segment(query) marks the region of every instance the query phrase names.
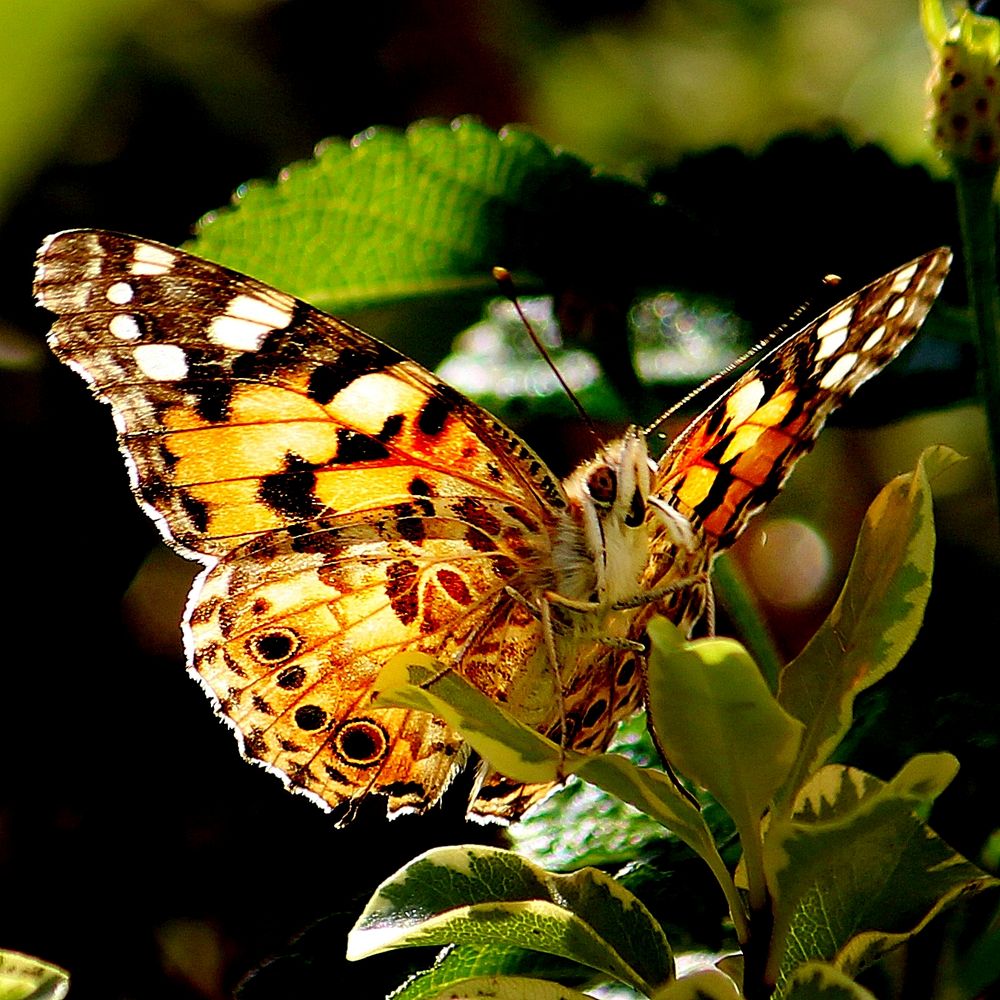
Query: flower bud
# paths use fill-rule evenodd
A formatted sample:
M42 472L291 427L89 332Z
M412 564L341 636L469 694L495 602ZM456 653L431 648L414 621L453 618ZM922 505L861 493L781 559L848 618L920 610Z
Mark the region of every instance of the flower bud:
M932 101L929 116L932 139L940 151L951 160L981 166L1000 166L1000 21L968 10L962 11L954 25L949 26L940 0L921 0L921 16L925 34L931 50L933 65L928 85Z

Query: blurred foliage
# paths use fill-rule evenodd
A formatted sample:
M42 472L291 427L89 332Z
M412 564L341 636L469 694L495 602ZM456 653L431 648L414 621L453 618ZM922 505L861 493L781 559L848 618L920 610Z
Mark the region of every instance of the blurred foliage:
M477 115L490 129L521 121L549 142L663 191L662 227L622 226L615 211L572 218L575 259L638 261L643 289L716 299L760 334L781 323L825 271L841 271L850 287L934 245L957 242L951 190L922 169L935 166L923 137L923 80L927 62L913 4L771 0L522 0L500 5L416 0L354 5L244 0L10 0L0 5L0 410L7 475L3 512L9 590L0 756L0 942L70 969L76 1000L127 996L171 1000L226 997L246 971L267 962L242 992L261 1000L336 988L362 996L381 996L428 958L405 954L363 970L343 964L343 941L375 884L418 852L441 842L498 841L500 832L464 824L465 780L433 815L385 823L379 804L346 830L333 832L323 814L241 760L184 671L178 629L190 567L169 556L147 557L159 538L129 496L109 417L40 349L46 324L29 295L32 253L47 232L87 224L181 243L240 186L310 157L316 141L435 116ZM857 397L847 415L855 424L908 415L905 422L872 433L828 431L768 513L808 518L830 548L831 579L843 574L866 501L926 444L944 440L970 455L939 503L937 569L925 626L899 671L859 700L859 726L849 735L851 760L884 777L922 750L954 752L963 768L934 811L934 829L970 858L1000 826L995 794L997 677L970 648L998 602L1000 543L982 460L982 422L970 399L975 377L962 337L960 281L951 280L929 336ZM909 997L929 996L939 964L964 983L989 981L988 903L931 931L902 963ZM646 841L633 877L660 913L696 897L698 940L721 932L700 871ZM591 443L545 406L531 412L515 404L505 411L561 472ZM762 603L782 652L793 654L825 613L820 603L789 611ZM372 333L404 330L413 317L398 304L361 317ZM618 342L580 323L567 350L614 354ZM468 317L445 310L434 350L439 358ZM768 523L760 519L733 556L761 547ZM580 297L564 295L556 310L571 320ZM595 316L594 302L585 300L577 315ZM631 302L614 302L615 324ZM682 329L698 321L685 306Z
M855 143L877 142L901 162L933 162L923 130L926 47L911 3L900 0L872 5L856 0L834 3L821 0L787 3L776 0L705 0L695 3L646 4L632 19L601 19L550 46L537 90L531 95L531 118L546 136L554 133L582 153L602 162L672 161L684 154L730 144L755 152L779 133L814 129L819 123L836 122Z

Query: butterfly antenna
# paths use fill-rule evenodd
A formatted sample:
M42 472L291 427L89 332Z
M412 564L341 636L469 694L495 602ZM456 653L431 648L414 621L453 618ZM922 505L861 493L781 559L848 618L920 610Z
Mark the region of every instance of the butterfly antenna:
M649 438L655 431L661 439L666 435L657 429L668 419L692 400L706 391L714 385L745 365L752 359L786 335L790 328L797 324L803 315L814 305L815 299L807 299L796 308L775 330L764 337L737 358L730 362L722 369L705 380L672 405L651 424L644 429L644 434ZM823 285L828 288L833 288L840 284L841 278L830 273L823 278Z
M492 275L502 293L510 301L536 349L554 374L563 390L590 432L599 445L604 444L595 425L575 394L563 377L546 347L537 334L522 308L518 299L512 275L506 268L498 266L492 269Z

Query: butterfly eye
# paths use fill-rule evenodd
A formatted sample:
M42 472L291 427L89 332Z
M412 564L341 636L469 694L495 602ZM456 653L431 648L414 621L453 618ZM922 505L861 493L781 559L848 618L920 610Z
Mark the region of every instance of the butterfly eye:
M616 476L613 470L608 466L602 465L593 470L588 476L586 482L587 491L591 498L598 506L607 507L614 503L617 487Z

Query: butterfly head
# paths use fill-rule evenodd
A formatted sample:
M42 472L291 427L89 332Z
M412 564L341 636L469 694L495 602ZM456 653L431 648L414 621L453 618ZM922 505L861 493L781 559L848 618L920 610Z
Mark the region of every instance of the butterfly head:
M612 603L636 592L640 575L646 563L648 541L645 524L652 478L652 472L645 438L640 429L632 428L623 437L606 446L592 459L580 465L565 483L578 538L594 570L592 591L582 597Z

